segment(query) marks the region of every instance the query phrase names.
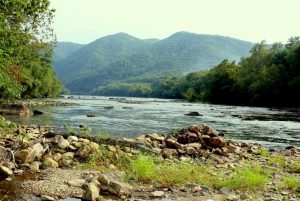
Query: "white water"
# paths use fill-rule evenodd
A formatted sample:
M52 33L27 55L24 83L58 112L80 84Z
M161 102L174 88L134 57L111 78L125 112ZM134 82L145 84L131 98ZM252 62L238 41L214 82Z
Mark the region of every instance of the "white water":
M190 103L164 99L128 98L125 100L139 101L141 104L129 103L123 103L125 99L104 97L77 96L76 98L54 99L66 102L71 102L80 104L79 106L57 107L43 107L39 109L47 113L42 116L36 116L12 119L25 124L33 123L63 126L64 125L70 125L78 127L80 125L85 124L92 128L92 132L106 131L113 136L124 137L134 137L138 135L155 132L164 134L172 132L176 129L194 124L204 124L217 130L225 133L226 138L248 142L256 142L268 147L283 147L289 145L300 147L300 123L289 121L261 121L255 120L247 121L243 121L235 115L264 115L285 114L289 112L282 110L271 110L267 108L247 107L216 105L197 103ZM183 115L192 111L196 111L204 116L192 117ZM87 117L86 115L93 113L98 114L98 117ZM113 106L112 110L105 108L107 106ZM123 107L130 107L133 109L127 109Z

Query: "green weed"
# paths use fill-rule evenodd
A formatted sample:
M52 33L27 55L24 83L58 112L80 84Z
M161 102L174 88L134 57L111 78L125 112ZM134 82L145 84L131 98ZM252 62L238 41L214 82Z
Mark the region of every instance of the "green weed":
M284 187L285 187L294 191L300 192L300 180L298 178L291 176L286 176L288 177L284 177L283 180Z
M277 164L281 167L285 167L286 165L284 156L280 155L276 155L278 156L273 156L268 159L268 163L271 165Z
M264 157L266 157L270 156L270 152L268 150L264 149L259 149L258 152L258 154Z
M288 167L290 168L291 172L298 173L300 173L300 161L296 161L295 163L289 165Z
M238 167L236 172L230 175L227 179L221 180L217 183L217 187L223 187L225 186L232 189L237 190L246 191L244 192L250 191L254 191L256 190L264 187L268 181L272 172L272 170L263 167L258 164L246 164Z

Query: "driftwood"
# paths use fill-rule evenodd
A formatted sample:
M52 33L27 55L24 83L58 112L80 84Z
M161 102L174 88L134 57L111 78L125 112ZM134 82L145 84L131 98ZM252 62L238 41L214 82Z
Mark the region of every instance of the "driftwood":
M55 135L60 135L66 138L69 136L75 136L79 138L85 138L97 143L100 144L115 146L118 145L124 147L129 147L140 150L140 151L157 155L158 153L151 149L145 146L143 142L138 142L132 139L122 138L123 139L117 138L102 138L98 136L85 135L73 133L61 133L63 132L55 133L51 131L43 135L44 137L49 138L57 136Z

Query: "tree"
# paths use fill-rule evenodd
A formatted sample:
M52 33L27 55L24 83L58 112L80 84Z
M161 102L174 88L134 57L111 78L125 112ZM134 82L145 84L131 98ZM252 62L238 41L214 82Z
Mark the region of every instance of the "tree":
M13 98L17 98L28 94L22 93L23 89L28 90L28 86L32 80L40 81L42 84L44 78L37 76L36 72L30 71L31 65L33 65L37 68L44 68L47 66L48 72L52 71L51 63L46 64L45 66L47 58L50 62L52 49L55 40L55 36L51 27L54 11L49 8L50 0L0 0L0 71L2 79L0 79L0 86L4 93L0 93L0 99ZM47 79L53 78L54 81L51 86L56 86L55 93L51 93L57 95L61 87L53 72L49 74L51 76ZM40 96L41 91L38 90L36 95ZM45 73L41 70L38 70L38 72ZM23 74L27 72L26 76ZM29 97L36 97L35 95Z

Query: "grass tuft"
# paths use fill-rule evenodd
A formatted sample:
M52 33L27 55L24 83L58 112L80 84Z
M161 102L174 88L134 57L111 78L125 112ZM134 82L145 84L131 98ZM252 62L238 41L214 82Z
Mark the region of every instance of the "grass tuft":
M278 156L273 156L268 159L268 163L271 165L277 164L281 167L285 167L286 165L285 161L285 157L281 155L276 155Z
M264 157L269 157L270 156L270 152L268 150L264 149L259 149L258 152L258 154Z
M264 168L258 164L245 164L245 165L237 167L237 171L229 176L227 179L221 180L217 183L217 187L227 187L231 189L244 191L245 192L250 191L252 192L258 189L264 188L268 181L272 172L272 170Z
M298 178L291 176L286 176L288 177L284 177L283 180L284 186L289 189L297 192L300 192L300 180Z

